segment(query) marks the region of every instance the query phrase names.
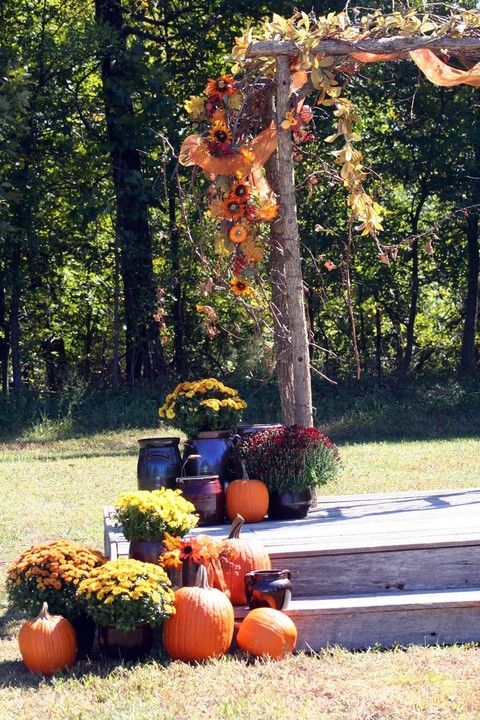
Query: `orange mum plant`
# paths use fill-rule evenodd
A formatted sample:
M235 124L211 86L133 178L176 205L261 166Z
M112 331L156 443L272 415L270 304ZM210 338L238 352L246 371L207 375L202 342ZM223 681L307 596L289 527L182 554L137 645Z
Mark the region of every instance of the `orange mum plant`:
M101 552L66 540L58 540L41 545L33 546L24 552L8 569L6 585L10 603L32 615L36 615L40 606L46 601L52 614L65 616L70 619L75 618L80 611L76 595L78 585L89 575L92 570L104 564L107 560Z

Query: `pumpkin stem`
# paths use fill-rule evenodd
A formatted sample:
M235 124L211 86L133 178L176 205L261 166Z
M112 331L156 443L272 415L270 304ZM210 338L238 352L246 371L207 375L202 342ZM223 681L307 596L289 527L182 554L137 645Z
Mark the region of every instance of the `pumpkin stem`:
M43 604L38 616L39 619L48 619L49 616L48 611L48 604L47 602L43 602Z
M204 589L211 589L208 583L208 577L206 569L204 565L200 564L196 572L195 579L195 586Z
M247 480L249 479L245 461L242 460L241 462L242 474L242 479Z
M235 518L232 523L229 534L227 539L234 539L232 538L239 539L241 529L245 522L243 517L239 513Z

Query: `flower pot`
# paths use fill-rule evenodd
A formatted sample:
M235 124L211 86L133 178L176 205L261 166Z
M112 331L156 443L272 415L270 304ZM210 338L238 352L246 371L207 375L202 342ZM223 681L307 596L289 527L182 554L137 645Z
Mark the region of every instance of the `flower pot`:
M199 517L198 526L205 526L223 524L225 512L224 507L224 493L221 486L218 475L203 475L201 476L185 476L176 479L177 487L182 490L183 496L194 505Z
M189 476L218 475L224 489L229 480L233 479L230 475L228 464L228 455L232 445L232 436L229 430L221 430L223 431L200 432L193 438L185 441L184 456L183 474ZM202 456L188 461L190 455L198 455Z
M99 644L102 654L109 658L119 660L137 660L143 658L150 652L153 642L153 629L147 624L139 624L132 630L126 632L122 631L111 625L99 627Z
M166 438L146 438L138 441L140 447L137 468L137 482L139 490L154 490L162 487L175 488L175 478L180 474L181 458L178 445L180 439L176 437L168 437Z
M280 493L275 491L270 492L268 512L268 517L273 520L285 520L302 519L306 517L311 506L312 500L312 493L310 488L289 492Z
M77 640L77 660L83 659L91 655L95 638L95 632L96 626L94 620L84 613L82 613L72 618L68 618L74 628Z
M290 570L262 570L260 571L252 571L245 574L245 592L248 606L251 609L262 607L269 607L279 610L284 610L287 608L291 598Z
M158 557L166 551L166 548L162 541L132 540L130 541L129 556L130 558L144 562L150 562L148 563L158 564Z

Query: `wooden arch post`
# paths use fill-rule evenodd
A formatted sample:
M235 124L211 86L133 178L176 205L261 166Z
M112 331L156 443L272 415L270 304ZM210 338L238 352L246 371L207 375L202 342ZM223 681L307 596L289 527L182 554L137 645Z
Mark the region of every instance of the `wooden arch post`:
M291 129L282 129L281 124L289 108L291 75L288 55L277 55L276 60L276 83L277 91L276 114L278 137L277 148L278 178L281 213L279 221L281 225L280 235L284 257L284 283L286 306L285 310L290 347L289 358L291 365L291 375L293 386L293 407L288 410L289 417L283 418L284 422L291 422L309 427L313 426L313 416L309 348L300 247L293 162L293 143ZM282 377L279 381L281 395L285 389L281 387ZM287 404L282 402L282 409Z

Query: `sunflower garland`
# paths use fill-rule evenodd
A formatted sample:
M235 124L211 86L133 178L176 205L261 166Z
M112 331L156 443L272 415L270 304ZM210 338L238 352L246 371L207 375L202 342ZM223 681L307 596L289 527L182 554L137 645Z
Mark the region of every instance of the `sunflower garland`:
M231 173L211 173L216 177L209 191L210 200L208 208L210 216L219 222L220 238L215 244L215 253L222 255L231 255L230 267L233 277L229 287L235 297L253 296L253 288L246 279L255 273L256 265L264 258L266 242L264 224L274 222L280 209L265 180L263 168L254 169L256 157L249 144L250 140L239 127L240 113L244 97L239 83L232 74L208 79L205 91L206 100L203 96L193 96L183 105L194 122L207 122L208 128L199 146L202 152L207 151L211 158L241 160L232 166ZM298 141L305 141L307 135L304 127L309 114L305 108L301 114L295 114L293 132Z

